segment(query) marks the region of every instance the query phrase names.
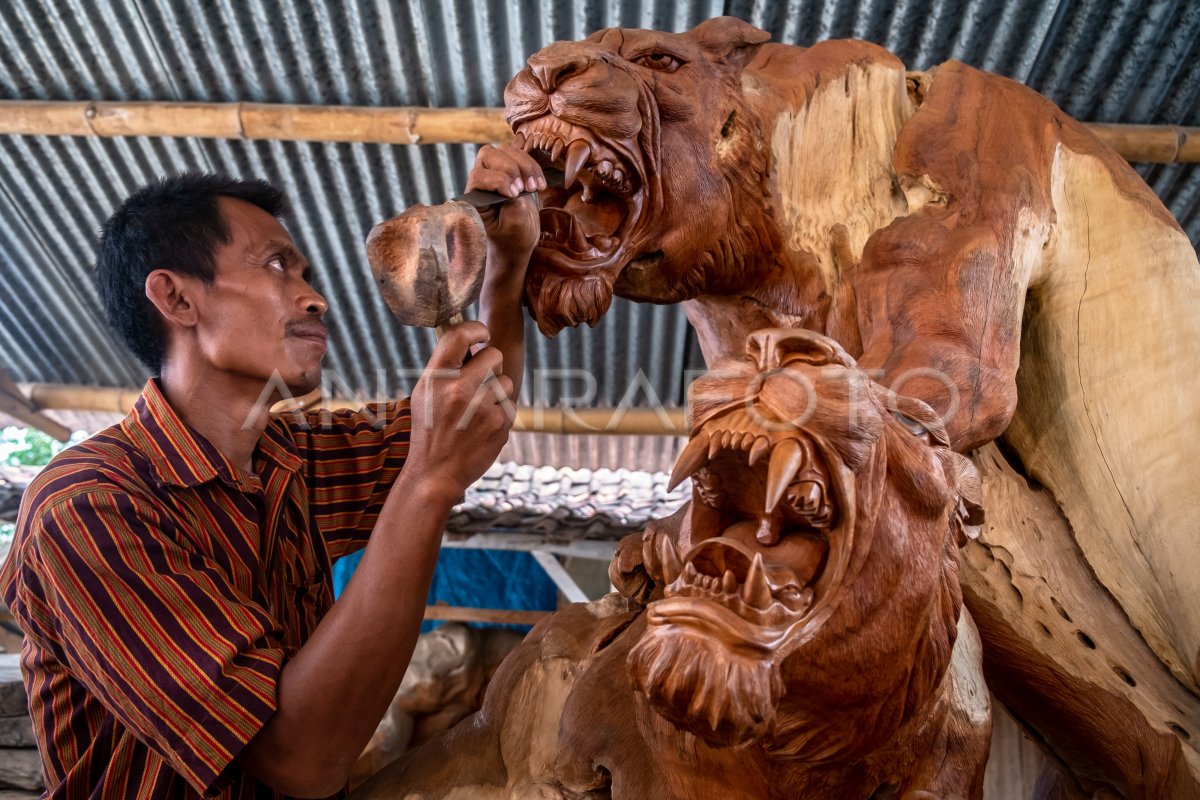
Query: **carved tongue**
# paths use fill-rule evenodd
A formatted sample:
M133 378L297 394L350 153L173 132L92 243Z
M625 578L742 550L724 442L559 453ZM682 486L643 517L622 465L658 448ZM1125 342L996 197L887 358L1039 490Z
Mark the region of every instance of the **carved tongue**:
M568 146L564 168L564 187L569 190L575 184L580 170L587 162L591 154L591 147L587 142L581 139L576 139Z
M766 488L765 513L771 514L804 461L804 450L795 439L784 439L777 444L771 454Z

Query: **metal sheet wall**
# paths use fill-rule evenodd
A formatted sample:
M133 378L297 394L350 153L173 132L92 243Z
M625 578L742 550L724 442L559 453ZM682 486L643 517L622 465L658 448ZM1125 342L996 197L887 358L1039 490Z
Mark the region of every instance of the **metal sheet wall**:
M840 2L813 0L554 2L352 0L334 3L179 0L50 0L8 0L0 14L0 97L14 99L194 100L380 105L493 106L501 104L503 85L530 53L552 40L578 38L609 24L683 30L710 16L732 13L770 31L778 42L808 43L824 38L853 36L879 41L918 69L954 58L1025 81L1083 120L1200 125L1200 5L1186 0L1111 2L963 2L932 0ZM398 371L419 369L433 344L429 332L397 329L370 282L361 243L371 224L413 203L442 200L463 185L473 148L457 146L396 146L203 140L0 137L0 364L18 380L128 386L140 383L144 372L106 332L89 276L95 231L123 196L152 177L186 168L217 169L266 178L282 187L296 208L291 226L332 304L329 366L344 386L366 394L399 386ZM683 402L686 370L702 363L680 309L619 302L596 330L568 330L552 341L532 334L526 403L540 384L548 401L585 388L560 370L588 370L599 380L592 404L615 405L641 385L672 406ZM1139 169L1196 241L1200 241L1200 170L1195 166L1143 167ZM638 390L634 401L644 406L648 393Z

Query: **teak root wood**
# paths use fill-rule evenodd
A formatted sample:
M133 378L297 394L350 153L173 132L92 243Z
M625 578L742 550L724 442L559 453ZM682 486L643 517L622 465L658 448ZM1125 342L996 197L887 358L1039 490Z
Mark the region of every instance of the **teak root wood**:
M966 603L980 629L988 683L1059 767L1042 782L1044 797L1200 798L1200 683L1200 501L1200 401L1190 374L1200 359L1200 268L1189 240L1153 193L1118 155L1046 99L1016 83L952 61L926 72L910 72L888 51L861 41L831 41L804 48L767 43L767 34L735 19L708 20L684 35L608 29L579 42L555 43L534 55L506 89L507 115L520 143L568 175L565 186L542 193L543 244L536 250L526 290L543 332L600 319L615 294L642 302L682 302L710 366L741 355L749 334L763 328L806 328L831 336L872 377L901 394L920 398L942 416L954 451L975 451L990 519L980 539L967 545L962 578Z

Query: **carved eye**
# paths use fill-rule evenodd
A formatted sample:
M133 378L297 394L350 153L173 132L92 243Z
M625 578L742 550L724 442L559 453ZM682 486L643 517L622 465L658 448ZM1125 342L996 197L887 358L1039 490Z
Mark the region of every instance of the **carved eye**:
M933 440L930 431L920 422L908 416L897 411L892 411L894 418L907 430L913 435L920 438L928 444L932 444Z
M668 53L660 52L652 52L633 59L634 63L647 68L670 73L674 72L681 66L683 62Z

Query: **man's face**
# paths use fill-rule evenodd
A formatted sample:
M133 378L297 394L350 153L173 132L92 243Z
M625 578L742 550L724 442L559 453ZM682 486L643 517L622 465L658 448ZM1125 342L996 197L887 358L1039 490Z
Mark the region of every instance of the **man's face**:
M202 290L198 333L202 350L213 367L228 374L242 377L260 393L267 382L284 383L294 395L306 394L319 386L328 333L321 319L328 307L324 298L310 286L310 267L281 223L269 213L248 202L222 196L217 204L230 233L230 241L216 249L214 282Z

